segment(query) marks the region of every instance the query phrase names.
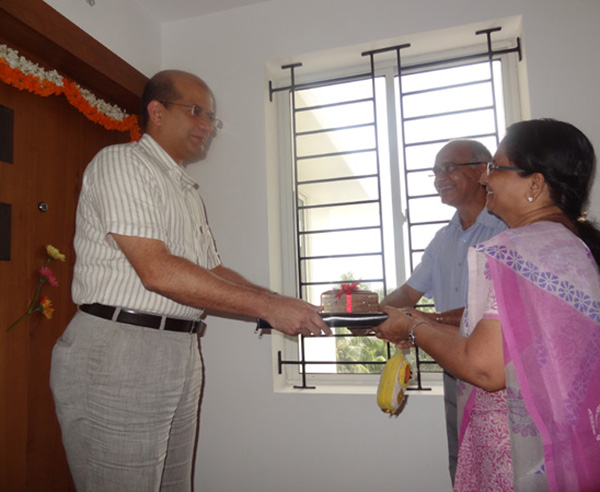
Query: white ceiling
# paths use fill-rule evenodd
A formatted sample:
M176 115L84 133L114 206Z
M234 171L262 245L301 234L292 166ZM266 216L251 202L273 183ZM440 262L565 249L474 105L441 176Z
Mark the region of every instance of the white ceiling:
M140 7L161 23L223 11L269 1L271 0L134 0Z

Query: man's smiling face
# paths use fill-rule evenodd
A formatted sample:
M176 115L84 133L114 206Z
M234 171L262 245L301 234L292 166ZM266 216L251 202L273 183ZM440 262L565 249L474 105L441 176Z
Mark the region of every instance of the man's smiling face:
M459 164L469 163L473 163L473 157L469 148L465 145L457 142L455 145L451 143L442 149L436 157L434 168L436 174L434 184L437 191L440 196L442 203L458 208L462 204L470 202L475 195L482 192L482 187L478 180L485 164L462 166ZM452 166L457 163L459 166Z

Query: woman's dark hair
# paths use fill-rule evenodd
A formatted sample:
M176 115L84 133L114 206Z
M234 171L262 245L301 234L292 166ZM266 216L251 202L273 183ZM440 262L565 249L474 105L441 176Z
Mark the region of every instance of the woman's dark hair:
M592 252L596 263L600 265L600 232L595 225L585 218L584 206L587 201L595 170L596 158L593 146L589 140L581 131L571 124L551 119L539 119L519 122L510 126L502 142L502 146L509 160L517 167L523 170L523 175L542 174L549 188L552 200L574 224L578 234Z

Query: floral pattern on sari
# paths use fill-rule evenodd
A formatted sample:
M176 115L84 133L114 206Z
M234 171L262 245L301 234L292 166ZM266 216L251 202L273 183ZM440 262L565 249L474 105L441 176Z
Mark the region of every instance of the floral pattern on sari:
M509 412L509 422L510 428L513 433L519 434L525 437L530 436L537 436L539 432L527 410L526 405L521 392L518 388L507 388L507 400Z
M459 460L454 489L463 492L505 492L513 490L512 481L512 467L509 432L506 408L506 391L488 392L475 388L475 400L472 412L473 418L465 434L459 453Z
M571 305L580 312L587 315L595 321L600 322L600 300L595 300L588 294L578 289L568 280L561 280L555 273L542 270L543 265L539 266L524 258L518 252L499 245L486 246L486 242L473 247L478 251L496 259L535 284L544 290L555 295L565 302ZM562 265L561 272L576 272L580 275L584 275L586 271L581 268L580 264L575 257L560 255L560 261L554 262ZM564 242L559 240L543 249L555 252L549 256L556 258L556 251L562 251L566 249ZM489 270L487 266L485 274L489 279Z
M495 454L475 441L476 437L484 440L495 435L480 435L472 429L484 424L473 421L482 418L477 412L479 393L484 391L464 382L458 382L460 443L459 464L456 485L467 485L454 490L509 490L524 491L600 490L600 393L600 271L589 250L582 241L560 224L541 222L520 228L508 230L469 251L469 298L460 333L467 337L483 317L495 317L488 312L496 306L490 299L497 299L497 317L501 323L506 377L506 408L511 454L507 463L512 463L513 481L503 489L492 479L478 488L472 487L468 476L458 477L461 468L460 459L466 460L474 452ZM472 458L483 467L487 457Z

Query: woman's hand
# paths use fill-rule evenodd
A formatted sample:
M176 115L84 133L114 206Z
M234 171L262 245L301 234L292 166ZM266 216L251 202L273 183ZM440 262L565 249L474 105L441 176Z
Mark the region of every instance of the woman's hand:
M419 321L427 321L428 319L426 315L419 311L411 308L403 308L383 307L383 312L388 313L388 318L381 324L373 329L377 338L381 339L387 342L395 344L399 348L409 348L413 345L408 341L408 336L413 326Z

